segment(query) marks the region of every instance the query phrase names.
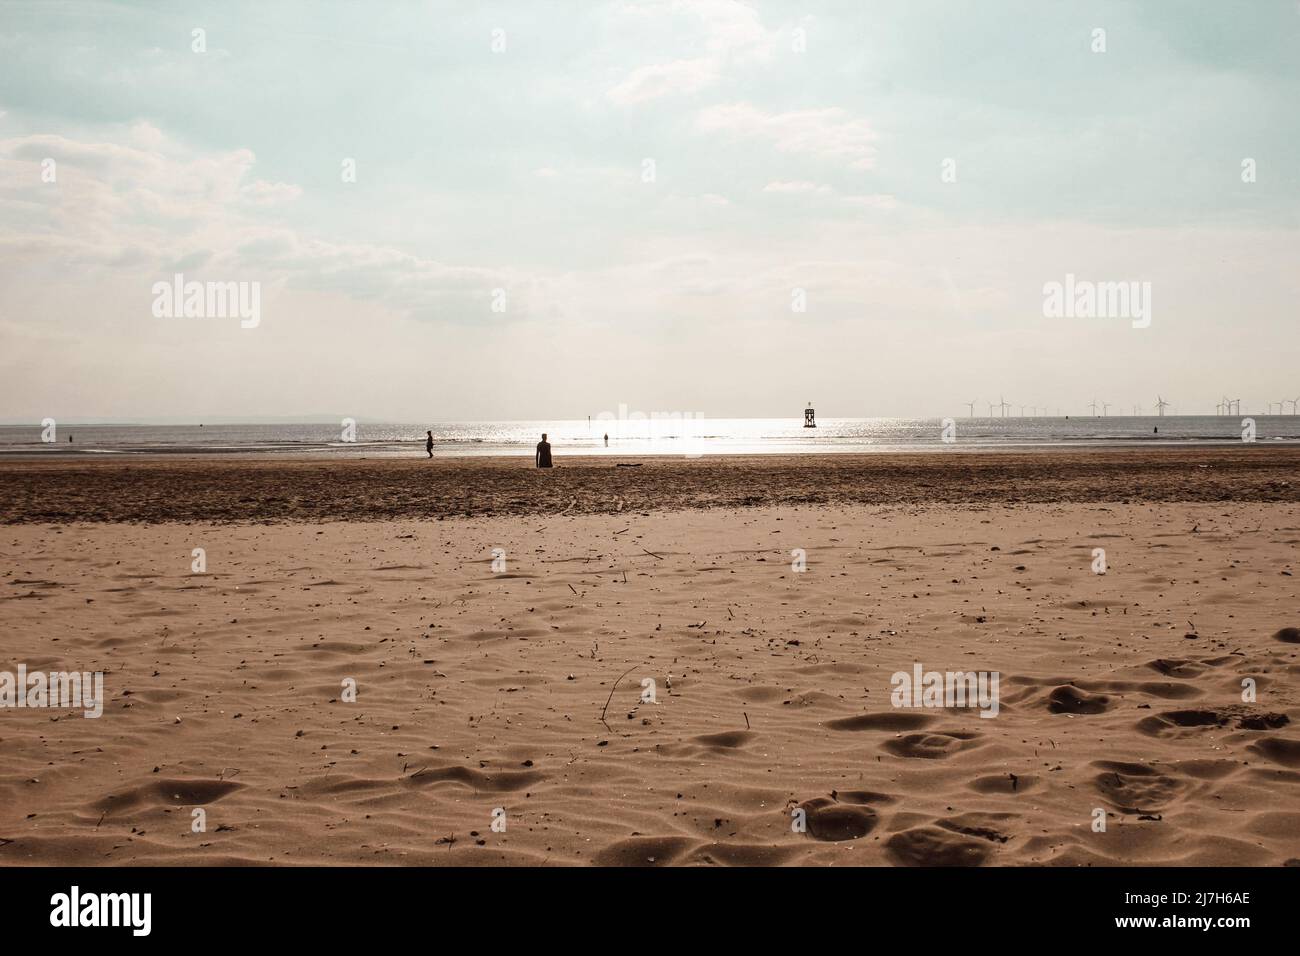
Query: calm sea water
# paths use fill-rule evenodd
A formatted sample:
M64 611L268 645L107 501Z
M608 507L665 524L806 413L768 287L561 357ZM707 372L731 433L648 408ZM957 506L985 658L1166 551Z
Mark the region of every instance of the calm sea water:
M1239 443L1242 439L1242 417L1209 416L956 418L954 444L943 443L940 419L819 419L817 428L804 428L801 419L705 419L477 422L425 424L356 423L355 441L343 441L342 425L316 424L88 425L59 423L54 443L42 443L40 426L0 426L0 455L124 455L162 452L192 454L289 454L305 456L425 456L425 429L433 429L435 456L530 455L542 432L547 432L556 454L667 455L860 452L952 449L1021 449L1092 446L1107 444ZM1257 442L1300 442L1300 416L1254 416Z

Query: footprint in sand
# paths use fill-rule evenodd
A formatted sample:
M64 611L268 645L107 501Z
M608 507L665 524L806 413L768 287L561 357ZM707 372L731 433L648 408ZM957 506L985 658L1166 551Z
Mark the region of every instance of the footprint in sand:
M1101 694L1091 694L1071 684L1067 684L1055 688L1048 697L1048 710L1054 714L1099 714L1110 708L1111 697Z
M1286 714L1253 712L1239 706L1218 709L1192 709L1164 712L1146 717L1136 724L1138 731L1148 736L1165 738L1191 736L1206 728L1220 728L1235 724L1236 729L1259 730L1275 729L1290 722Z
M976 739L983 735L972 732L951 732L918 733L887 741L881 746L899 757L931 759L945 758L961 751L977 745Z
M939 826L925 826L906 830L892 836L885 844L886 852L896 864L907 866L979 866L986 861L993 848L988 841L970 837Z
M1276 729L1290 723L1289 717L1285 714L1271 713L1249 714L1241 716L1237 725L1239 729L1258 730L1265 730Z
M992 794L1016 794L1028 792L1036 789L1042 783L1037 776L1030 774L1021 774L1004 773L977 777L968 783L969 787L979 793Z
M1184 679L1191 679L1197 677L1206 672L1208 668L1204 665L1196 661L1184 659L1156 659L1147 663L1147 666L1166 676Z
M670 865L688 852L699 841L679 836L662 836L658 837L641 836L623 839L610 844L599 851L593 861L600 866L649 867Z
M1277 737L1269 737L1251 744L1247 749L1258 754L1268 760L1290 767L1300 767L1300 740Z
M537 771L501 771L494 773L485 773L475 769L458 766L452 766L434 769L423 768L403 778L403 783L409 786L424 786L444 782L456 783L472 787L475 791L502 792L521 790L543 778L543 774Z
M871 832L880 821L877 815L870 807L850 802L842 802L826 797L816 797L799 805L806 815L807 834L815 839L830 842L838 842L860 838Z
M766 703L784 698L789 693L789 689L776 686L751 686L734 689L731 693L747 703Z
M962 835L987 840L991 842L1003 844L1012 839L1012 834L1008 833L1009 824L1017 819L1017 815L1009 813L969 812L957 816L937 820L936 824L940 827Z
M831 790L831 799L843 803L863 805L878 804L888 804L897 802L897 798L889 794L875 791L855 790L842 791Z
M1228 715L1212 710L1181 710L1167 712L1147 717L1138 722L1137 729L1146 736L1161 737L1170 737L1187 736L1183 731L1211 727L1223 727L1231 720Z
M708 734L697 735L689 740L655 745L656 752L666 756L697 756L705 754L725 754L737 752L758 735L753 731L735 730Z
M699 735L692 739L700 744L718 750L728 750L737 749L743 746L756 736L752 731L736 731Z
M93 804L94 809L104 814L116 814L141 806L196 806L212 803L234 791L242 788L243 784L231 781L182 779L159 779L104 797Z
M882 730L892 731L915 730L925 727L937 720L937 716L899 710L889 712L861 714L856 716L832 720L827 723L829 729L847 731Z
M1145 764L1109 761L1094 761L1092 765L1102 770L1094 779L1094 785L1103 798L1121 812L1131 814L1148 814L1162 810L1187 788L1186 781L1164 774Z

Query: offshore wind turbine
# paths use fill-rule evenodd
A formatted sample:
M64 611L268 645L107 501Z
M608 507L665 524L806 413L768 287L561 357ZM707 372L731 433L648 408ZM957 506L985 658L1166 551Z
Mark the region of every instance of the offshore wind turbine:
M1108 417L1108 410L1110 403L1102 403L1103 411L1103 417Z
M1095 399L1087 406L1091 409L1093 417L1096 417L1096 410L1099 404Z
M1291 399L1287 400L1292 404L1293 408L1292 414L1293 416L1300 413L1300 397L1295 399Z
M969 413L968 417L973 419L974 415L974 410L975 402L971 401L966 403L969 409Z
M1012 407L1010 403L1005 402L1005 397L1000 395L1000 401L1001 415L1003 418L1007 417L1007 411Z
M1169 406L1170 403L1165 402L1158 394L1156 405L1159 417L1164 417L1164 409Z

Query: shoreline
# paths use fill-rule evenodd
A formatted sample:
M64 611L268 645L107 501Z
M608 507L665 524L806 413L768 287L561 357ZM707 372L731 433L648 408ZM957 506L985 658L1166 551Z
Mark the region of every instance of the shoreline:
M1300 502L1300 446L1241 445L1210 448L1113 448L1048 454L982 451L628 458L597 456L558 457L553 471L536 471L526 457L280 459L276 458L151 457L0 461L0 524L100 522L326 522L456 518L491 515L542 516L791 505L800 506L1067 503L1166 501L1209 502Z
M730 450L716 446L707 452L684 452L680 449L658 450L552 445L564 460L741 458L937 454L1008 454L1101 452L1128 449L1153 451L1164 448L1236 448L1244 444L1239 438L1215 436L1150 437L1145 436L1068 440L1023 440L967 438L951 445L935 442L861 444L845 438L843 447L828 443L795 448L773 441L769 449L747 447ZM0 462L115 459L122 460L174 459L285 460L319 461L368 459L387 460L426 460L424 440L413 439L405 442L331 443L287 442L257 447L187 445L136 447L99 447L60 445L0 446ZM533 444L510 445L434 441L434 460L485 459L519 460L533 457ZM1265 436L1252 443L1258 448L1300 448L1300 437Z

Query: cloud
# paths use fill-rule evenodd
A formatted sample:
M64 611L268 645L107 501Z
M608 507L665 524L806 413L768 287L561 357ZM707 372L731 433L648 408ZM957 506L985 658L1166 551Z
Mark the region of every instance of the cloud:
M706 54L701 57L672 59L636 68L605 94L609 100L620 106L631 106L670 95L686 95L698 92L715 84L729 66L741 66L769 59L776 46L780 31L766 29L756 9L735 0L648 0L640 3L626 3L617 10L639 27L654 25L669 28L673 36L687 41Z
M758 11L752 6L739 0L629 0L615 6L614 13L639 32L656 25L663 26L678 37L697 39L710 56L763 57L770 54L777 32L766 28Z
M12 225L0 239L5 259L17 269L46 265L55 270L105 277L115 273L133 280L179 271L201 271L208 277L284 282L290 288L335 292L356 299L369 299L411 315L453 319L489 313L492 289L511 288L513 314L527 315L529 278L509 271L450 265L377 244L336 242L304 234L266 218L275 204L298 199L303 193L298 185L251 178L257 159L247 148L201 154L149 127L116 132L122 144L43 134L0 140L0 212ZM46 156L58 161L56 181L42 182L40 164ZM0 284L8 270L0 268Z
M748 103L738 103L709 107L696 116L696 127L700 132L729 134L735 137L765 140L778 151L842 162L852 169L869 171L874 165L877 149L872 145L877 136L866 120L855 118L845 110L837 107L775 113L766 112Z
M692 59L652 65L636 69L622 82L607 92L607 98L618 105L626 106L644 102L671 94L687 94L697 92L712 84L718 77L718 64L712 59Z

